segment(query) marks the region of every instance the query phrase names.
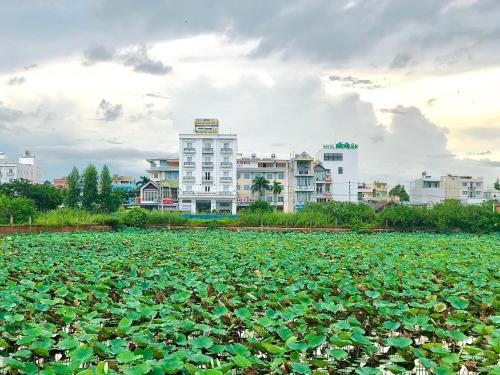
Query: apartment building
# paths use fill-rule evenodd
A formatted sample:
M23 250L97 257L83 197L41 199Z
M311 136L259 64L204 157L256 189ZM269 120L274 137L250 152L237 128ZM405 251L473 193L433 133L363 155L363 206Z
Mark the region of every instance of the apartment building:
M363 201L379 202L394 201L394 197L389 197L388 190L388 185L384 182L375 181L370 183L362 183L358 184L358 200Z
M306 203L312 202L316 202L315 193L316 188L315 183L314 167L315 163L314 159L305 152L302 152L301 154L294 157L289 165L289 172L293 177L293 181L292 185L293 191L293 205L294 211L303 208Z
M455 199L459 200L463 203L473 204L482 203L484 200L483 190L484 191L483 177L461 176L449 175L441 177L441 181L445 194L446 199Z
M150 180L156 182L164 180L179 180L179 157L172 157L170 158L154 158L145 160L149 163L149 167L146 171Z
M434 178L426 172L423 172L421 178L411 181L409 190L410 202L424 204L433 204L442 202L446 199L454 199L459 200L465 204L477 204L485 201L484 192L484 185L482 176L475 178L471 176L458 176L452 175L442 176L438 178Z
M358 202L358 145L353 143L343 142L339 142L335 144L325 144L322 149L318 152L316 157L317 161L321 162L324 167L330 171L332 182L332 199L337 201L354 202Z
M193 213L214 211L236 213L236 168L237 134L219 134L219 124L217 119L195 119L194 124L194 133L179 135L179 209Z
M320 162L316 162L313 168L314 172L315 186L315 202L323 202L332 200L332 184L331 171L323 166Z
M17 179L24 179L34 183L41 183L41 171L36 162L35 155L29 151L25 151L23 155L19 157L17 162L9 162L6 156L3 152L0 152L0 183L6 183L11 182Z
M274 153L269 157L263 157L259 158L256 154L252 154L250 158L238 153L236 162L237 164L237 183L236 187L237 195L237 209L244 208L259 198L258 193L252 192L252 188L253 180L257 177L264 177L269 181L270 189L264 192L263 199L275 206L278 211L293 212L293 199L291 193L288 169L289 160L285 159L278 159ZM274 181L280 182L282 189L281 193L274 196L271 188Z

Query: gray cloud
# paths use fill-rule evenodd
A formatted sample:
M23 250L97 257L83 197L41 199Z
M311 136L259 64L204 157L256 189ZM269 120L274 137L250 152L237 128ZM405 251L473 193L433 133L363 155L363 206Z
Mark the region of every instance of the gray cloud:
M164 64L160 61L151 59L145 46L140 46L131 51L124 53L122 57L123 63L124 65L133 67L133 71L139 72L158 75L164 75L170 72L172 69L171 67Z
M10 108L4 105L2 101L0 101L0 121L7 122L14 122L16 121L23 116L23 112L22 111Z
M7 81L7 83L10 87L11 86L21 85L26 82L26 78L23 76L16 76L11 78Z
M411 55L403 53L401 54L397 54L392 61L390 67L393 69L400 69L406 67L410 63L411 59Z
M329 78L330 81L335 81L339 82L343 85L341 86L350 87L358 87L371 88L375 88L380 87L370 80L366 79L360 79L355 77L349 76L344 76L330 75Z
M436 98L430 98L426 103L427 105L432 107L433 106L437 103L438 99Z
M486 150L488 151L474 152L468 152L467 155L476 155L480 156L484 155L488 155L492 153L490 150Z
M34 69L38 67L38 65L33 63L34 64L30 64L23 67L23 69L27 71L28 70Z
M114 50L108 48L103 46L94 46L86 50L85 50L83 54L85 59L84 65L92 65L99 62L103 62L112 60L115 54Z
M96 115L98 120L109 121L109 122L114 121L121 117L123 114L123 108L121 104L114 105L110 103L103 98L96 111Z
M158 99L163 99L167 100L171 98L170 97L156 93L147 93L142 95L145 97L150 97Z

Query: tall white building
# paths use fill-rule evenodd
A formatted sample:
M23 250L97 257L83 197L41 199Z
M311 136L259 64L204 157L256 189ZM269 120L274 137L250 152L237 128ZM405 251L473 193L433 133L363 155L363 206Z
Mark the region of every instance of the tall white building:
M3 152L0 152L0 183L8 183L18 179L24 179L34 183L41 183L41 172L39 168L36 164L35 155L29 151L25 151L23 155L19 157L17 162L9 162L6 156Z
M193 213L213 211L236 213L236 170L237 134L219 134L219 125L217 119L196 119L194 123L195 127L193 134L179 134L179 210Z
M325 144L321 150L317 153L317 161L321 162L324 167L329 170L332 182L332 191L331 198L332 200L348 202L358 202L358 145L353 143L339 142L335 144Z

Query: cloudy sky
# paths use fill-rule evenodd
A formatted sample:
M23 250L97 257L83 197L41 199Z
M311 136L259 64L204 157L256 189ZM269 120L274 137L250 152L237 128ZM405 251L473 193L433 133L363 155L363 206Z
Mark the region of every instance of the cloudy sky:
M194 117L219 117L222 132L237 132L240 152L284 156L305 150L314 155L323 143L346 141L359 143L361 178L406 182L425 170L434 175L447 173L481 175L491 182L500 175L500 0L301 0L208 1L132 0L2 1L0 5L0 147L12 160L25 149L35 151L47 180L64 175L75 165L83 168L87 163L108 164L114 173L144 175L145 158L177 153L179 132L190 132Z

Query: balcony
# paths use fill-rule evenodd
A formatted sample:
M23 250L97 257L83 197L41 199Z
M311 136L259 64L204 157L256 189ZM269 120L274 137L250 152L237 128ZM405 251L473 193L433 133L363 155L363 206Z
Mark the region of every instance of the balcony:
M314 171L310 170L296 170L295 173L296 176L314 176Z
M195 166L195 162L191 162L187 161L183 163L184 167L194 168Z
M203 147L202 149L202 153L207 154L213 154L213 148L209 147Z
M202 162L202 167L205 168L213 168L213 162Z
M225 178L223 175L221 178L220 176L220 181L223 182L232 182L232 177L225 176Z
M310 185L296 185L295 187L295 191L305 191L309 192L309 191L313 192L315 190L314 186Z
M232 162L221 162L221 168L232 168Z
M192 147L185 147L184 149L184 153L187 154L192 154L196 153L196 149Z
M189 191L183 190L180 195L185 196L192 196L213 197L219 197L217 196L224 197L232 198L236 197L236 191L225 191L215 192L195 191Z
M213 184L213 178L203 178L202 181L203 184Z
M184 176L183 179L183 181L189 182L191 181L195 181L195 176Z
M224 147L220 149L221 153L232 153L233 151L233 149L231 148Z

